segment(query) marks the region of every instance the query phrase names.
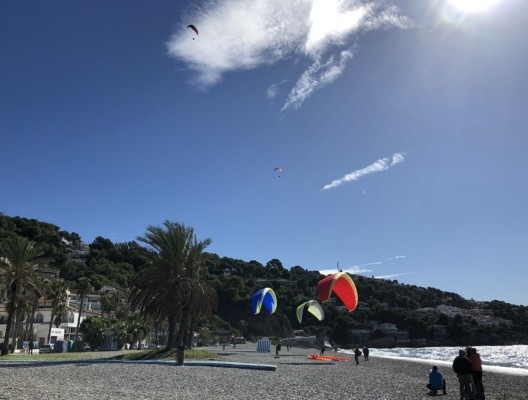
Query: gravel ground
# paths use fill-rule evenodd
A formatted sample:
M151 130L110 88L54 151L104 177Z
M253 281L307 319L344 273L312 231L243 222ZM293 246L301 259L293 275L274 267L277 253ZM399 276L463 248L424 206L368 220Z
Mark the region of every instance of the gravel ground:
M419 363L370 357L370 361L359 364L338 362L331 364L306 359L308 354L317 352L316 350L293 348L289 351L282 350L279 359L269 353L256 353L254 343L223 350L219 348L207 348L220 354L220 360L277 365L276 371L271 371L195 366L177 366L173 363L160 364L130 363L103 363L91 361L68 363L20 365L6 364L1 365L0 399L18 400L123 399L297 399L428 399L426 385L430 365ZM487 399L528 400L528 377L485 372L484 381ZM449 368L439 368L447 379L448 393L443 399L459 399L457 379Z

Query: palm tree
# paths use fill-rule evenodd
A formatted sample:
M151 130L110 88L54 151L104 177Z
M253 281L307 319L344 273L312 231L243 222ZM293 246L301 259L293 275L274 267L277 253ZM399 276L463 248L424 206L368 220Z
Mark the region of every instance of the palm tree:
M50 321L49 325L48 336L47 341L50 342L51 334L52 327L59 308L59 307L63 306L66 301L69 287L69 285L67 282L60 280L54 280L49 283L47 288L48 290L48 294L52 299L52 304Z
M34 273L39 264L45 261L42 251L36 247L34 242L19 236L6 238L0 245L0 272L3 276L3 280L0 288L1 293L7 295L8 301L6 306L7 312L6 330L1 355L6 355L8 351L9 340L14 319L17 310L24 308L23 299L27 299L25 293L31 292L40 294L37 280Z
M79 340L79 328L83 309L85 296L92 288L91 282L89 278L85 277L82 277L77 280L76 288L79 296L80 294L81 300L79 310L79 314L76 327L76 340Z
M168 320L168 338L167 349L182 346L185 333L190 319L193 313L215 304L214 290L199 282L203 251L211 242L210 238L198 242L193 229L181 224L166 220L162 227L149 226L144 237L137 238L148 246L146 256L149 262L146 268L138 273L134 281L134 285L130 297L131 306L138 309L144 318L150 317L155 321ZM176 335L176 328L179 317L181 327Z
M52 321L56 328L59 328L65 318L67 317L70 310L64 303L59 303L56 308L54 317Z

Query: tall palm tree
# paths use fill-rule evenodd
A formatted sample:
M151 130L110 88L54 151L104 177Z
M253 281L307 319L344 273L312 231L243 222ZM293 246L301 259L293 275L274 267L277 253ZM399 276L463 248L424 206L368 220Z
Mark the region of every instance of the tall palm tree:
M201 263L203 250L212 242L209 238L198 242L193 229L179 223L166 220L162 227L149 226L145 235L137 239L147 245L146 257L149 261L145 269L139 272L134 281L130 297L131 306L139 310L144 318L150 317L155 321L168 320L168 338L167 349L182 345L185 331L193 310L199 309L199 305L208 306L215 301L212 290L202 290L206 285L200 284L197 270ZM180 329L177 335L175 330L179 319Z
M189 253L184 270L185 276L191 284L189 286L189 296L186 303L183 305L182 316L176 340L177 344L182 344L186 342L188 348L192 348L192 337L197 321L201 318L211 314L216 310L217 304L217 298L215 290L201 281L204 274L203 253L203 248L195 247Z
M47 285L48 294L52 299L51 315L50 320L47 339L48 343L50 342L51 332L56 315L59 308L62 304L63 306L66 301L69 287L69 285L66 281L58 280L53 280Z
M0 273L3 275L0 290L4 294L8 296L6 330L1 355L8 355L8 348L12 326L17 309L23 308L22 299L27 298L22 294L30 292L40 293L38 286L38 281L34 273L39 264L45 261L42 251L36 247L34 242L19 236L6 238L0 245Z
M90 279L86 277L82 277L77 280L76 288L78 293L76 294L80 295L81 299L79 310L79 314L77 322L75 334L76 340L79 340L79 328L82 314L84 305L84 300L87 293L92 289L92 285Z

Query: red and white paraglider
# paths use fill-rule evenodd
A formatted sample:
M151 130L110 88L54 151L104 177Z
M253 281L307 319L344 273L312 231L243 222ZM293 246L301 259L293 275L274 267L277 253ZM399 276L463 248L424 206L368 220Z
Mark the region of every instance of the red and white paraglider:
M335 294L343 303L349 312L354 311L358 304L358 296L356 287L351 277L345 272L339 272L328 276L319 281L316 288L317 295L322 302L328 301L332 294Z

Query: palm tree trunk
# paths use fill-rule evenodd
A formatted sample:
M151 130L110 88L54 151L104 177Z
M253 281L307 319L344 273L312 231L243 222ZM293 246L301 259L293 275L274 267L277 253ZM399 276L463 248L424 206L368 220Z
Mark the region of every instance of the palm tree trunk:
M10 337L11 329L16 308L15 304L16 294L16 290L13 290L10 301L7 306L8 313L8 317L6 323L6 329L4 338L4 342L2 347L1 354L2 356L8 354L9 348L9 341Z
M190 317L191 313L191 304L189 299L188 304L184 307L183 312L182 318L180 324L180 325L176 339L177 347L177 365L183 365L184 361L184 348L185 350L184 341L185 335Z
M189 299L187 303L187 304L184 305L183 310L182 316L178 332L176 339L176 343L179 345L183 345L187 330L191 316L192 306L191 299Z
M189 324L189 328L187 332L186 345L188 349L192 349L193 340L194 336L194 331L196 326L196 322L194 318L191 318Z
M79 340L79 330L80 322L82 314L84 303L84 296L82 296L79 310L79 314L76 329L76 335L75 339L76 341Z
M26 316L26 325L25 323L23 338L27 339L28 337L29 330L30 324L33 318L34 314L33 308Z
M34 330L33 328L34 326L35 312L38 316L39 308L39 303L37 299L36 302L34 304L34 308L33 308L30 322L29 329L29 334L27 337L28 340L33 340Z
M53 322L55 315L55 307L52 307L51 317L49 325L47 340L47 343L50 343L51 335L51 331L53 326Z
M25 311L21 308L15 315L15 320L13 334L13 339L15 339L15 343L13 343L14 348L16 348L20 345L20 341L18 340L21 336L24 324L24 319L26 315Z
M175 348L176 344L175 342L176 330L176 316L173 312L168 318L168 332L167 349Z

